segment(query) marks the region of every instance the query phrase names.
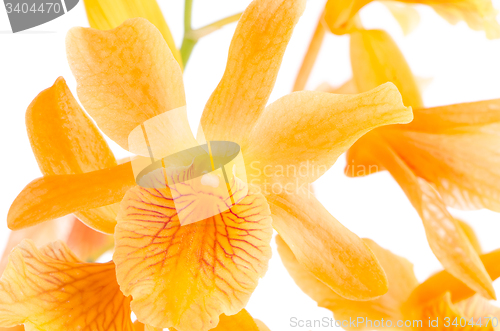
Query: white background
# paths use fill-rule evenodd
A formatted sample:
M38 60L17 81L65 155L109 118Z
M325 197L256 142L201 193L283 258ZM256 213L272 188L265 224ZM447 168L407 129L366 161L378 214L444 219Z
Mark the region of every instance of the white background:
M64 16L28 31L15 34L11 33L4 6L0 4L0 139L1 143L0 226L0 250L5 243L8 233L6 217L10 204L26 184L41 175L31 151L24 124L25 110L34 97L42 90L51 86L59 75L65 78L74 93L76 84L67 64L64 43L66 31L73 26L88 26L82 0L76 7ZM425 106L432 106L494 98L500 98L500 41L488 41L482 32L471 31L463 22L452 27L426 6L417 6L422 18L419 28L405 38L397 24L382 4L374 3L363 9L362 16L365 26L372 28L385 28L395 38L417 76L433 79L424 96ZM342 156L335 166L314 185L318 198L335 217L361 237L369 237L414 263L417 276L421 281L441 268L428 247L420 220L401 190L386 172L359 179L348 179L343 174L344 160ZM290 327L290 318L311 319L331 316L330 311L320 308L294 285L275 251L269 269L253 295L247 308L253 316L262 320L273 330L307 330ZM196 128L205 103L223 74L230 40L236 24L232 24L203 39L195 48L184 75L190 124ZM296 28L286 53L271 101L289 93L325 0L309 0L306 11ZM328 35L307 88L313 88L325 81L338 86L351 76L348 51L348 38ZM453 214L461 217L474 227L486 251L500 247L500 215L487 211L461 212L453 210ZM199 27L226 16L242 11L250 1L246 0L199 0L194 2L193 26ZM182 36L183 0L158 0L179 46ZM110 141L112 148L118 157L127 156L126 152ZM500 282L496 282L496 289L500 292ZM493 4L499 9L500 4L498 0Z

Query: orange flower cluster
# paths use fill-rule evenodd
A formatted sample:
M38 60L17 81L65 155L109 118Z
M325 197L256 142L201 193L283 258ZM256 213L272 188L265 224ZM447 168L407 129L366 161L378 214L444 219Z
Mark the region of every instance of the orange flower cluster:
M12 232L0 265L0 327L42 331L91 330L171 330L188 331L225 330L264 331L269 329L244 308L267 269L272 250L270 245L274 228L280 257L295 283L322 307L331 310L338 321L367 318L388 323L395 329L427 328L398 322L450 317L451 321L434 329L496 330L500 311L487 300L496 299L492 283L500 274L500 250L483 253L471 227L451 215L447 208L500 210L500 140L498 134L500 99L430 108L424 107L417 81L394 40L383 30L364 30L358 11L370 1L329 0L321 16L292 93L268 104L286 47L306 6L306 0L255 0L241 13L198 29L191 29L192 0L185 0L185 37L179 50L156 0L83 0L91 28L71 28L66 37L66 50L82 109L62 77L33 100L26 111L26 126L33 151L43 176L30 182L13 202L6 221ZM367 239L362 239L341 224L318 202L310 188L345 152L349 165L369 170L360 174L346 170L346 176L356 177L387 170L398 183L422 219L429 245L445 270L418 284L410 262ZM189 128L182 73L198 39L233 21L238 21L230 46L225 73L205 106L196 137ZM495 10L489 0L394 1L385 3L407 33L419 20L412 3L427 4L451 23L463 20L474 30L484 30L489 39L500 37ZM338 89L323 84L316 92L303 90L327 32L349 35L353 78ZM135 155L129 160L116 160L103 134ZM111 262L94 262L109 250L114 253ZM346 329L379 329L363 323ZM466 327L452 322L466 320Z

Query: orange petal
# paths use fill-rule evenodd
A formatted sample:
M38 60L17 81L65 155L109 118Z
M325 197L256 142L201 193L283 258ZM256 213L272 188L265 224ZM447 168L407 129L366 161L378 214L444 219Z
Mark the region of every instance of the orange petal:
M380 126L398 123L406 123L412 120L412 113L410 109L403 106L400 95L394 85L389 83L376 88L368 92L355 95L340 95L309 91L295 92L280 99L268 106L247 139L250 144L245 152L245 158L248 162L253 161L247 167L249 182L262 185L266 179L268 183L280 181L283 185L291 181L295 183L310 182L314 181L333 165L339 156L349 148L356 140L369 131ZM279 170L283 174L276 174Z
M32 101L26 112L26 125L31 145L41 171L45 175L55 175L88 172L117 165L113 154L97 128L80 107L67 86L64 79L60 77L56 81L53 86L43 91Z
M482 254L482 249L478 238L476 234L471 226L465 222L459 219L456 219L461 228L469 240L471 244L475 250L478 254Z
M158 4L156 0L84 0L85 7L90 26L97 29L106 30L116 28L126 20L131 18L140 17L144 18L151 22L161 33L178 63L182 68L182 60L170 30Z
M454 302L460 301L468 298L474 295L475 291L459 280L451 275L448 271L442 271L435 274L419 285L413 292L405 304L406 308L422 305L433 299L443 295L447 292L451 293ZM494 280L500 277L500 265L498 262L500 258L500 249L480 256L482 262L491 278Z
M353 72L353 76L359 91L362 92L367 91L387 82L393 82L401 94L405 105L415 107L421 107L423 103L417 83L406 60L391 36L384 31L380 30L361 30L351 34L350 55L351 53L351 64Z
M375 154L371 152L370 144L373 139L378 139L378 135L377 131L372 131L363 136L352 145L346 153L346 165L344 169L344 174L349 177L362 177L381 171L386 170Z
M185 106L185 98L181 70L159 31L145 19L141 18L128 19L121 25L113 30L101 31L89 28L74 28L69 31L66 40L68 58L71 69L77 80L79 98L87 111L97 123L102 131L127 150L129 133L144 121L169 110Z
M56 242L39 250L35 246L33 242L25 239L11 254L10 261L0 281L0 325L7 327L24 324L28 330L102 330L133 331L133 327L130 317L129 299L123 296L116 282L114 263L96 264L84 263L78 260L62 242Z
M251 187L247 196L226 211L201 221L181 226L178 219L175 205L169 188L165 186L165 177L156 173L153 177L158 184L156 189L137 186L129 190L122 201L115 234L116 246L113 259L117 266L118 281L124 294L133 296L132 308L139 320L149 325L162 328L173 327L181 331L205 331L216 326L222 313L229 315L237 313L244 307L257 284L258 279L264 275L271 252L269 244L272 236L271 218L268 205L264 197Z
M112 167L117 165L115 158L101 134L91 120L83 111L74 98L62 77L56 80L53 86L41 92L32 102L26 111L26 124L31 145L41 171L45 176L50 175L77 174ZM95 223L107 224L102 227L114 227L115 221L119 206L115 205L98 208L78 215L83 221L91 225Z
M440 133L445 132L451 129L458 129L464 127L478 126L483 126L491 124L500 123L500 99L492 99L483 101L448 105L439 107L414 109L414 120L410 123L405 125L404 129L414 131L433 133Z
M421 4L425 4L430 6L450 23L455 24L460 21L465 21L473 30L484 30L488 38L492 39L500 37L500 27L496 19L496 11L493 6L491 0L449 0L436 2L432 0L404 0L401 2ZM326 7L325 19L332 33L341 34L346 33L351 31L354 25L354 19L359 10L372 1L370 0L350 0L344 1L328 0Z
M428 241L431 249L446 270L484 296L493 299L495 295L491 279L485 269L478 255L460 226L456 219L451 216L436 190L425 180L416 176L404 161L382 141L374 141L371 146L373 151L381 161L401 187L422 219Z
M326 308L334 312L335 318L339 321L352 319L356 320L358 316L375 320L387 319L396 320L403 318L400 307L418 283L413 272L413 265L405 259L393 254L389 251L382 248L371 240L365 239L366 244L371 248L383 267L387 275L389 288L388 292L377 299L365 301L355 301L346 299L341 297L334 292L327 286L304 268L297 260L292 251L279 235L276 237L278 251L285 266L297 285L314 300L318 303L318 306Z
M305 192L299 192L292 194L272 195L268 197L273 217L273 226L290 247L302 267L311 273L339 295L346 298L356 300L366 300L375 298L387 293L387 281L384 271L370 249L361 239L338 222L321 204L312 194Z
M285 50L292 33L293 29L304 10L306 0L254 0L246 9L240 19L230 46L226 70L220 82L207 103L201 120L201 124L207 140L228 140L236 142L241 145L245 137L254 125L264 108L272 91Z
M399 130L393 132L389 138L392 146L418 176L435 185L447 206L462 209L474 209L487 208L494 211L500 212L500 169L497 165L500 161L500 143L496 127L489 131L487 126L483 127L476 127L472 126L452 129L439 133L431 133L408 131L403 127Z
M499 316L499 309L489 304L488 301L478 296L474 298L469 299L464 302L456 304L452 302L450 293L448 292L442 296L434 299L427 303L422 307L418 307L413 316L418 317L425 323L429 321L438 319L439 323L431 328L438 331L443 330L479 331L495 331L493 324L499 324L490 320L493 312L498 320ZM481 317L481 325L478 324Z
M72 214L64 217L50 221L20 230L10 232L0 263L0 276L7 265L10 252L19 244L25 239L31 239L36 245L41 246L57 240L66 240L76 218Z
M114 167L81 174L48 176L36 179L26 186L11 205L7 218L9 229L17 230L66 215L81 210L90 209L118 202L122 199L126 191L135 184L130 162ZM91 218L86 223L93 228L106 233L113 233L115 224L103 223L98 218L94 223Z

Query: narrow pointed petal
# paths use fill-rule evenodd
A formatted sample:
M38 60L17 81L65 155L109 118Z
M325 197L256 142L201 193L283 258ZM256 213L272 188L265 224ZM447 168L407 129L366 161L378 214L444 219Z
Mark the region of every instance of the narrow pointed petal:
M387 32L380 30L360 30L351 34L350 49L353 77L359 91L362 92L367 91L387 82L391 82L395 84L402 96L404 105L414 107L421 107L423 104L417 82L410 68L398 46L392 38Z
M344 169L344 174L349 177L362 177L381 171L386 170L385 168L378 158L371 150L369 146L371 141L374 139L378 139L378 134L376 130L368 133L356 141L349 149L346 153L346 165Z
M181 226L172 194L166 183L165 176L161 172L154 175L156 188L135 187L129 190L122 201L115 234L116 246L113 259L117 267L117 276L120 287L124 294L133 298L131 306L138 319L144 323L158 328L173 327L180 331L206 331L217 326L220 314L233 315L245 306L259 279L265 273L271 253L270 244L272 229L269 207L264 197L250 187L247 196L224 212L197 222Z
M408 130L430 133L436 133L445 132L452 129L457 129L465 127L478 126L476 127L500 123L500 99L493 99L483 101L455 104L429 108L422 108L414 109L415 119L404 127Z
M473 247L478 254L483 254L482 249L478 238L472 227L467 223L459 219L457 219L457 221Z
M91 209L119 202L129 188L135 185L135 181L130 162L114 167L82 174L48 176L36 179L26 186L11 205L7 218L9 229L16 230L35 225L42 222L64 216L82 210ZM115 224L109 223L103 223L99 221L93 223L91 218L86 223L93 228L106 233L113 233Z
M281 181L283 185L289 182L313 182L331 167L340 155L344 152L359 138L371 130L384 125L408 122L412 120L412 112L402 104L401 96L394 85L389 83L367 92L355 95L339 95L321 92L306 91L293 93L284 97L269 105L248 137L249 146L245 153L246 160L254 161L247 166L249 181L255 180L254 184L261 184L265 181ZM268 176L269 171L277 171L279 167L285 168L283 176Z
M126 20L131 18L140 17L144 18L153 24L161 33L178 63L182 68L182 62L180 54L176 46L171 32L156 0L84 0L85 7L90 26L100 30L107 30L116 28Z
M479 293L488 298L495 298L495 294L491 280L477 253L460 226L456 219L451 216L437 191L425 180L416 176L404 161L391 149L383 142L372 141L371 148L401 187L420 216L422 220L430 247L433 252L445 269Z
M447 292L451 293L452 300L455 302L466 299L474 295L475 291L449 273L449 272L445 270L435 274L422 283L414 290L405 304L407 310L412 307L421 305L428 301L443 295ZM480 256L481 260L492 280L494 280L500 277L500 265L498 262L500 258L500 249L487 253Z
M71 93L64 80L61 76L56 81L53 86L41 92L32 102L26 111L26 125L33 152L44 176L52 175L79 174L115 166L117 165L115 158L107 143L91 120L83 111ZM115 204L80 213L78 217L88 224L102 223L101 228L107 228L114 227L115 221L119 208L119 204Z
M146 120L170 110L186 105L181 70L159 31L145 19L141 18L128 19L120 26L112 30L102 31L89 28L74 28L69 31L66 40L66 46L69 63L78 84L78 96L85 108L103 132L125 149L128 149L128 136L131 131Z
M33 242L25 240L12 252L9 263L0 281L0 325L6 327L24 324L28 330L82 330L86 329L100 331L133 331L133 325L130 319L130 300L120 292L115 276L114 263L96 264L85 263L78 260L62 242L56 242L39 250L35 246Z
M251 130L265 106L272 91L285 50L293 30L304 10L306 0L254 0L246 9L240 19L231 43L225 72L220 82L207 103L201 121L206 139L211 140L229 140L241 144L246 134Z
M387 278L381 266L368 246L356 235L347 229L334 218L330 214L312 194L299 192L294 194L271 195L267 198L270 203L273 220L273 226L291 249L302 267L324 283L337 294L345 298L356 300L366 300L378 297L387 292Z
M418 283L413 272L413 265L405 259L393 254L389 251L382 248L371 240L365 239L366 244L370 247L383 267L387 275L389 288L388 292L377 299L365 301L356 301L346 299L338 295L333 291L324 283L315 277L302 266L296 258L292 251L279 235L277 237L278 251L283 262L288 271L298 286L308 295L317 302L318 306L326 308L333 312L337 320L349 320L349 318L355 319L360 316L375 320L387 319L396 320L403 318L402 313L399 309L400 305L406 301L412 290L416 287Z
M489 130L488 126L480 127L472 126L452 129L437 133L416 132L408 130L404 127L391 133L390 142L393 147L418 176L435 185L447 206L465 210L486 208L500 213L500 169L498 165L500 161L500 140L498 136L498 130L495 126Z

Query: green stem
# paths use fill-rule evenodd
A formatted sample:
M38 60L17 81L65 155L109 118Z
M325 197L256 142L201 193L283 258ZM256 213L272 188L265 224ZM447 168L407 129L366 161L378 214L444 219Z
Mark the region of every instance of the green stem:
M203 37L221 28L226 25L239 20L242 14L240 13L227 17L215 22L198 29L194 30L192 28L192 12L193 0L185 0L184 23L184 35L182 43L180 50L181 58L185 68L193 50L197 42Z

